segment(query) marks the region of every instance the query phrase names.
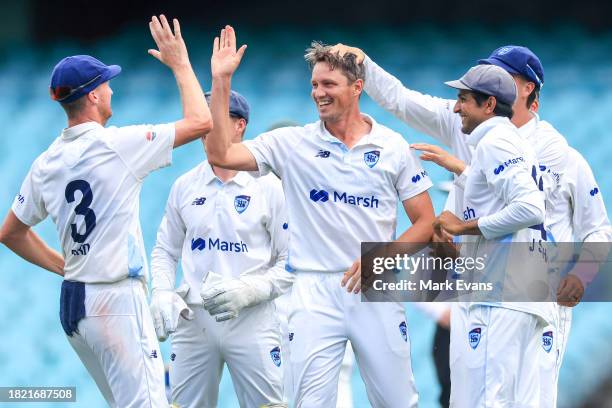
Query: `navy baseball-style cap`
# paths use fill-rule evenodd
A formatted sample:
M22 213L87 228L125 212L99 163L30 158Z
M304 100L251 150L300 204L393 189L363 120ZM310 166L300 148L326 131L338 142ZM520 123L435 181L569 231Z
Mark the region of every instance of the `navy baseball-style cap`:
M249 118L250 107L245 97L239 93L231 89L230 93L229 110L229 114L236 117L243 118L248 124ZM205 93L205 97L208 103L210 104L211 91Z
M518 74L535 83L537 87L541 88L544 83L544 72L543 67L538 57L527 47L511 45L507 45L494 50L492 54L486 59L480 59L477 64L489 64L496 65L506 70L511 74Z
M444 83L452 88L480 92L486 95L494 96L500 101L512 106L517 96L517 89L514 80L510 74L502 68L494 65L478 65L469 69L460 79Z
M117 76L121 71L121 67L117 65L113 65L107 66L96 58L86 55L77 55L64 58L56 65L52 73L51 79L50 90L51 98L56 101L68 103L74 101L87 94L101 84Z

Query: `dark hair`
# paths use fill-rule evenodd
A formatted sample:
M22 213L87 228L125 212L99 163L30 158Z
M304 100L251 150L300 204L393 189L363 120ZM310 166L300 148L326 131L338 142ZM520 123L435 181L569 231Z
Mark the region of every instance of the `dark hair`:
M356 55L351 53L346 53L341 58L338 52L331 52L332 46L327 45L315 41L311 43L311 47L307 49L304 57L311 69L313 68L316 63L325 62L329 65L331 69L339 68L348 79L350 83L352 83L359 79L365 80L365 68L363 63L357 64L356 59Z
M66 113L69 118L75 117L84 108L85 104L85 99L87 99L83 96L71 102L60 102L60 104Z
M512 108L509 104L502 102L496 98L496 105L494 109L494 112L496 116L508 117L511 120L513 116L513 112ZM484 93L476 91L471 91L476 102L479 107L493 95L488 95Z

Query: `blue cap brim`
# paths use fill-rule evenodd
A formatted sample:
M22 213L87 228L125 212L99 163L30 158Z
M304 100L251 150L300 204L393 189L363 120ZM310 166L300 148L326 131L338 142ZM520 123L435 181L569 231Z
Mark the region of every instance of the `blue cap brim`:
M493 57L490 57L490 58L478 60L478 64L481 65L485 64L488 65L495 65L502 68L511 74L520 74L518 75L522 74L515 69L501 60Z

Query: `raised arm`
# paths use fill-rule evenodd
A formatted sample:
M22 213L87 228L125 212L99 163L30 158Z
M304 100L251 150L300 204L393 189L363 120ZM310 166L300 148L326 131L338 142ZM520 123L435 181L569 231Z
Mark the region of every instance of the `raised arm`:
M253 171L257 170L257 163L254 157L242 143L233 143L232 138L232 125L229 114L229 101L232 75L238 67L246 49L246 44L236 51L236 36L232 26L226 26L214 40L211 62L212 84L211 107L213 119L215 123L214 128L207 137L205 145L209 162L213 165L229 169Z
M180 25L177 19L173 20L174 34L165 16L161 15L159 19L154 15L149 24L151 34L159 50L149 49L148 53L170 68L176 79L183 109L183 118L175 123L175 137L174 144L175 148L199 138L203 138L213 127L212 117L200 85L191 65L185 43L181 35Z
M355 54L358 62L363 61L365 72L365 79L364 90L375 102L414 129L435 138L445 145L452 147L454 135L460 134L460 117L452 111L455 101L430 96L407 88L396 78L384 70L368 57L361 49L341 44L337 44L334 49L342 55L347 52Z

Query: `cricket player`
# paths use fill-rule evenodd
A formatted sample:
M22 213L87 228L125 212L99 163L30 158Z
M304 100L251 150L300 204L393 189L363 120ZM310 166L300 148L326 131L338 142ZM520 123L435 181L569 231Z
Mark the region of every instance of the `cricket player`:
M151 309L158 338L163 341L172 333L172 353L170 371L173 403L181 407L216 407L223 365L227 363L241 407L275 407L288 406L283 401L283 367L279 320L273 300L290 289L295 276L285 270L289 226L284 206L284 197L280 181L273 175L254 179L249 173L215 167L205 161L178 179L173 185L152 255L152 291ZM231 120L232 141L241 143L249 118L249 105L242 95L232 90L228 109ZM176 293L174 284L178 259L182 259L183 283ZM193 313L193 320L180 318L181 307L185 302Z
M494 65L479 65L471 68L461 79L445 83L459 90L457 102L453 110L462 117L462 131L469 135L468 141L475 149L470 171L465 179L464 208L470 208L468 220L461 220L451 212L443 212L437 219L434 225L442 234L478 236L477 245L481 247L491 241L502 242L529 242L542 240L541 232L532 227L543 223L545 214L545 197L532 175L538 164L535 153L522 138L510 120L517 91L513 78L503 69ZM469 303L464 319L468 332L469 344L459 345L459 352L451 358L452 382L451 406L495 406L500 405L537 407L540 403L540 375L538 363L542 329L555 321L556 311L550 302L530 303L488 302ZM526 264L540 262L545 266L544 259L537 250L520 260Z
M180 92L184 117L175 123L121 127L104 127L112 114L110 80L121 72L118 65L107 66L91 56L79 55L65 58L56 65L52 73L50 90L52 98L61 104L67 115L68 125L46 151L36 159L26 177L1 230L0 240L17 254L32 263L63 276L60 303L60 319L67 338L111 407L167 407L162 360L146 300L147 265L139 220L139 196L143 180L151 171L171 164L172 149L199 138L212 128L212 120L204 96L190 63L178 20L173 21L173 32L167 19L163 15L151 19L149 26L158 50L151 49L148 53L172 69ZM48 248L31 228L49 215L53 218L60 236L62 255Z
M312 68L311 93L321 120L303 127L282 128L263 134L249 142L233 143L228 112L230 81L247 46L236 49L235 30L227 26L215 40L211 65L213 84L211 108L216 127L207 137L207 151L212 165L264 173L271 171L280 176L286 197L290 229L288 268L295 274L289 321L291 356L297 407L335 407L338 375L347 339L352 343L371 406L377 407L415 407L418 399L411 367L409 339L404 309L400 303L369 303L360 301L358 288L360 243L364 241L393 241L395 237L397 199L401 201L413 224L398 240L410 242L429 242L432 232L433 210L427 190L431 182L401 136L359 112L359 97L363 88L363 66L350 57L340 59L328 47L314 42L305 57Z
M547 199L547 231L549 240L564 242L573 241L567 231L573 229L574 218L566 214L575 214L577 218L587 217L590 221L584 225L592 227L584 237L590 235L595 242L609 241L609 222L605 211L599 203L592 208L596 211L585 211L589 206L575 206L577 197L571 197L570 179L577 177L570 175L565 183L566 168L574 154L563 137L547 122L539 118L532 108L538 101L538 97L544 82L544 69L538 57L526 47L509 45L497 48L487 59L480 60L479 64L493 64L501 67L512 75L517 86L518 94L513 109L512 121L518 128L521 135L534 147L542 172L539 177ZM472 153L461 130L460 117L449 113L450 102L443 99L430 97L405 88L398 80L382 70L359 49L338 44L335 49L341 53L350 52L357 54L358 61L363 58L369 80L366 84L366 91L377 102L414 128L431 136L450 147L454 155L450 155L439 147L423 143L413 144L413 148L423 151L421 158L441 165L455 174L455 182L461 188L453 189L457 197L455 215L464 215L461 203L464 183ZM547 327L542 334L542 378L551 380L542 384L542 406L556 406L556 384L572 316L567 308L560 308L558 326ZM561 284L559 293L561 297L568 291L583 293L584 288L571 273ZM460 313L453 313L453 321L459 326L455 318ZM552 348L545 344L550 340L554 343ZM593 175L589 167L587 173Z

